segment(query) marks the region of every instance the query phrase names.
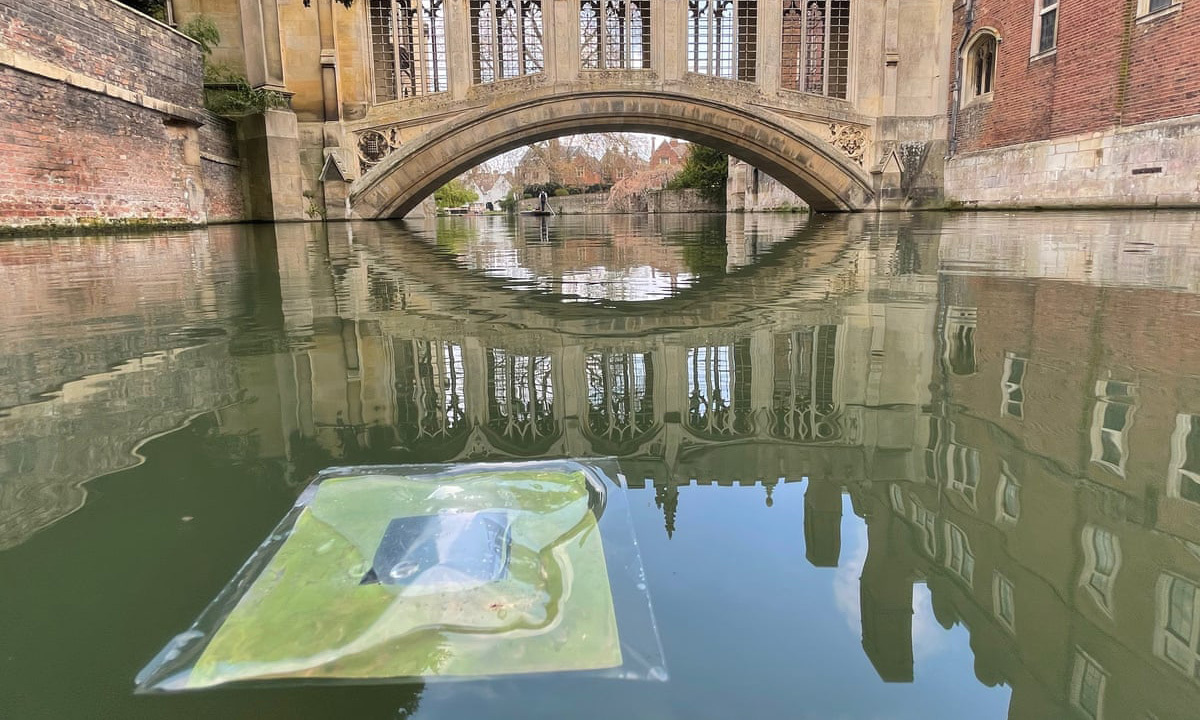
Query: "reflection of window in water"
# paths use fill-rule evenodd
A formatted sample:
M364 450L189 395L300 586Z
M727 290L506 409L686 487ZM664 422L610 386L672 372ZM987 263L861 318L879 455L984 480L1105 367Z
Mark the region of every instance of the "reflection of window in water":
M1015 608L1013 584L999 571L995 571L993 577L993 586L992 590L993 600L993 609L995 614L1010 631L1015 630Z
M973 308L951 307L947 309L946 330L946 359L951 372L956 375L970 375L976 372L976 350L974 337L977 323L977 310Z
M1096 400L1092 416L1091 437L1092 461L1123 477L1125 473L1125 465L1127 453L1125 435L1132 422L1135 387L1130 383L1111 381L1099 381L1096 386Z
M750 398L751 372L749 339L738 341L730 346L713 346L689 348L687 358L688 385L689 389L687 423L691 430L708 435L734 435L750 433Z
M451 435L466 426L465 399L465 374L462 349L460 345L440 341L398 340L393 345L398 426L403 434L411 434L410 439Z
M1071 694L1071 701L1074 706L1084 712L1089 719L1100 720L1103 716L1103 701L1107 675L1099 664L1080 649L1076 648L1076 655L1072 677Z
M946 465L947 469L947 487L959 493L973 509L976 507L977 493L980 477L979 454L975 449L951 443L947 449Z
M1024 395L1022 386L1027 360L1010 353L1006 353L1002 388L1003 398L1000 412L1002 416L1014 417L1019 419L1023 418L1023 407Z
M924 508L919 499L914 494L910 499L907 519L921 532L922 548L926 555L932 558L936 556L937 550L936 519L935 515ZM899 484L891 484L890 489L890 494L893 510L902 518L906 517L904 493Z
M925 453L926 476L939 483L945 482L946 487L959 493L974 510L976 507L978 486L980 481L980 466L979 453L976 449L955 443L955 425L941 418L930 417L929 436Z
M969 587L973 586L974 555L970 547L969 541L964 531L952 523L946 522L946 550L945 565L963 581Z
M588 397L588 428L593 435L616 443L638 439L654 427L652 359L650 353L589 353L586 358L585 366Z
M1178 497L1196 503L1200 503L1200 415L1178 414L1176 423L1176 427L1171 440L1171 456L1168 477L1168 492L1171 497Z
M1109 531L1089 524L1084 529L1082 535L1084 554L1084 567L1080 582L1085 586L1096 602L1107 614L1113 615L1113 590L1121 562L1119 540Z
M552 362L548 355L516 355L501 349L489 349L488 354L488 388L489 392L488 427L507 439L515 441L545 439L554 434Z
M1020 514L1020 483L1012 474L1006 462L1002 460L1000 477L997 488L996 499L996 519L998 523L1013 525L1017 524Z
M911 500L911 521L922 531L922 544L924 552L931 558L936 557L937 549L936 517L934 513L926 509L914 496Z
M1186 674L1189 678L1200 679L1200 588L1190 581L1168 574L1161 574L1156 587L1156 623L1155 654Z
M936 482L940 476L938 469L938 449L944 434L943 429L945 421L942 417L929 416L929 434L924 455L926 478Z
M828 325L809 328L774 336L775 363L773 400L774 418L772 433L778 437L795 440L832 440L840 437L842 433L836 396L838 341L837 326Z

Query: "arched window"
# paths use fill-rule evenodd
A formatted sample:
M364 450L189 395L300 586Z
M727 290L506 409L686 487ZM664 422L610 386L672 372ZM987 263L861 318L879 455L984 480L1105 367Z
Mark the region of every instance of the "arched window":
M988 32L982 32L971 44L966 57L964 102L969 102L977 98L991 96L995 75L997 39L994 35Z

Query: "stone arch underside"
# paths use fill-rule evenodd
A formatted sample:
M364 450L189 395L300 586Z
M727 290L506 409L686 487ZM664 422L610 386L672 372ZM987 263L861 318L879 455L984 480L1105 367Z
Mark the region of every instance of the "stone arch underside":
M584 132L640 132L667 135L710 146L747 162L783 183L818 211L842 212L868 209L874 197L867 174L827 142L755 109L731 107L716 101L669 93L627 92L582 93L518 102L499 108L486 108L456 119L403 146L352 184L349 197L353 217L373 219L404 216L443 184L480 163L503 152L546 139Z

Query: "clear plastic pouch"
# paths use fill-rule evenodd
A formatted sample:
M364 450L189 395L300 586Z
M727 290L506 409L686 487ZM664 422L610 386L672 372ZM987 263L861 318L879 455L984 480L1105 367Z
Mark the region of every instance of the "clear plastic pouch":
M343 467L320 472L287 515L188 631L176 636L136 677L138 692L189 690L233 683L399 682L408 679L466 679L501 675L573 671L630 679L666 680L665 664L627 503L615 460L601 460L482 464Z

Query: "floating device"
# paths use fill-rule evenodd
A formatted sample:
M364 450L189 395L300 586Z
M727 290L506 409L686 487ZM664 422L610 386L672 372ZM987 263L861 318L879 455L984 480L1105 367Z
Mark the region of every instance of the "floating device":
M189 630L175 637L136 677L138 692L198 689L233 683L330 683L479 678L500 675L571 671L631 679L666 680L665 664L623 488L613 459L492 464L345 467L322 471L302 493L294 507Z

